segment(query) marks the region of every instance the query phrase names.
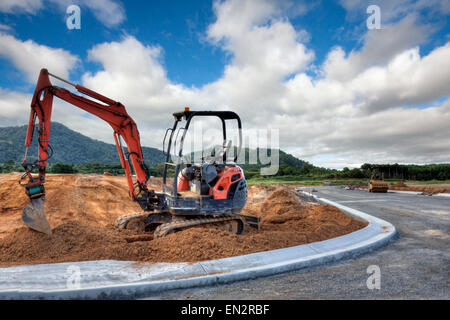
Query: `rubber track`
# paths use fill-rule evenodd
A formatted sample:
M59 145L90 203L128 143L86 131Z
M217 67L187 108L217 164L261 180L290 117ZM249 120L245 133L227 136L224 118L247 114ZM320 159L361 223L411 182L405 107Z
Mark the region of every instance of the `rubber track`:
M155 238L159 238L164 236L172 230L177 229L191 227L197 225L220 222L236 220L240 223L240 227L238 229L238 234L241 234L243 230L244 224L243 220L240 217L232 215L233 216L229 216L206 218L196 218L185 220L176 221L168 223L165 223L157 227L154 232Z
M140 218L146 218L148 215L148 213L134 213L132 214L122 215L115 221L114 228L119 230L124 229L126 229L126 227L128 223L131 219Z

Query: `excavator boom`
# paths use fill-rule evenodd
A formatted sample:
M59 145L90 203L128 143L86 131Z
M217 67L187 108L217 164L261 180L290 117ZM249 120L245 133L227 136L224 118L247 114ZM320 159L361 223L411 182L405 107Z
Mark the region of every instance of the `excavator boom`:
M24 208L22 216L24 223L32 229L49 234L51 230L44 213L45 188L44 187L47 163L51 149L49 142L53 97L57 97L90 113L95 115L110 124L113 129L115 141L121 164L126 174L130 196L144 208L148 208L155 201L154 192L147 189L147 183L150 177L148 169L144 162L140 141L139 133L135 122L127 113L125 108L122 104L95 92L82 86L73 84L49 73L46 69L42 69L40 73L31 104L31 109L25 144L26 150L22 165L26 171L21 180L28 178L27 183L20 183L26 188L26 193L30 199L30 203ZM32 142L36 119L38 119L38 160L31 162L27 162L27 152ZM86 97L73 93L68 90L53 85L50 81L50 75L76 88L77 91L89 97ZM131 171L131 165L136 173L136 183L133 182ZM32 174L33 169L38 169L38 177ZM122 143L122 138L126 142L127 151Z

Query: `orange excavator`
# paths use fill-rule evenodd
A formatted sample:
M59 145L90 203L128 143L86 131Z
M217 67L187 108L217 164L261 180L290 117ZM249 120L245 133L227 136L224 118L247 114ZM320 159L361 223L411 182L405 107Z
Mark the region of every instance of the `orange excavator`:
M121 216L116 220L115 229L136 229L153 233L154 237L160 237L187 228L199 226L224 230L238 234L242 233L245 225L257 227L260 219L239 214L247 201L247 186L243 171L236 163L242 145L241 121L238 115L231 111L191 111L186 107L184 111L173 114L175 120L173 126L167 129L162 146L166 156L163 173L163 191L159 192L148 189L147 185L150 178L149 170L144 161L138 128L122 104L80 85L74 84L50 73L44 68L40 73L31 104L31 110L25 145L25 155L22 165L26 171L20 182L31 201L23 210L22 220L29 227L37 231L51 234L51 228L45 216L44 206L45 196L45 181L47 162L53 151L49 143L53 99L55 96L104 120L112 127L115 141L121 164L125 172L131 199L139 204L143 212ZM183 143L190 124L194 117L218 117L222 122L223 142L222 149L218 152L202 158L199 162L190 161L190 155L183 155ZM239 142L236 155L231 158L227 157L231 147L231 141L227 139L227 121L237 121L239 133ZM27 161L27 152L32 142L35 126L38 131L38 160L31 162ZM73 87L84 96L54 85L50 81L50 76L64 82ZM176 163L170 162L172 147L176 158ZM136 174L133 180L132 168ZM39 124L35 125L37 117ZM32 171L37 170L37 176Z

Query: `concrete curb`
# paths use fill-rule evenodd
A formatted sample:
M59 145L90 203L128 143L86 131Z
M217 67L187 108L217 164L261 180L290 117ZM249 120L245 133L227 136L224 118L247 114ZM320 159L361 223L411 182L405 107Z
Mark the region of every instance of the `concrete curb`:
M312 195L316 200L335 206L353 217L369 222L368 226L352 233L332 239L298 246L228 258L201 262L192 264L182 263L173 264L165 263L155 264L108 260L73 263L63 263L29 266L19 266L0 269L0 299L108 299L135 298L167 290L221 284L267 276L320 265L364 254L388 244L396 234L396 228L388 222L332 201ZM78 270L81 276L80 287L73 286L73 270Z
M393 193L406 194L415 195L419 195L423 192L414 191L410 191L398 190L388 190L389 193Z

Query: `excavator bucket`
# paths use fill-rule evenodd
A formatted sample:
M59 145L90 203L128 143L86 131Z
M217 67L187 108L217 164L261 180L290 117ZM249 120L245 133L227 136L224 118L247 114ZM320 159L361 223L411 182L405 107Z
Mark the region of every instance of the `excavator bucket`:
M36 199L31 199L31 203L26 206L23 210L22 215L22 220L28 227L37 231L51 235L51 228L45 216L44 205L44 199L45 198L41 197Z

